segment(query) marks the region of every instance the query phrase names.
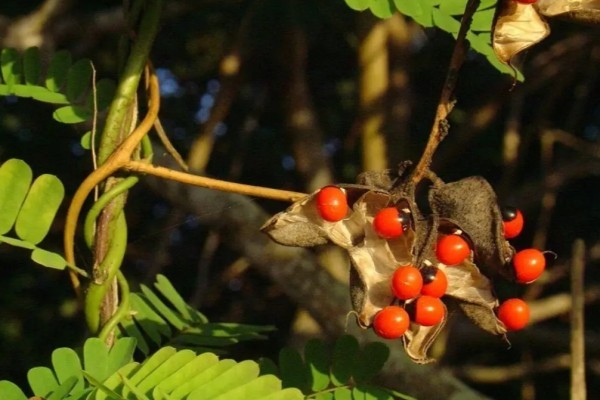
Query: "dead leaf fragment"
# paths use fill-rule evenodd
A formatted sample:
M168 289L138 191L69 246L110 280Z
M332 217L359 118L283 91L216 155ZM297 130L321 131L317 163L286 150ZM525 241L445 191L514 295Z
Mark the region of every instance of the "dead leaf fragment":
M536 10L536 8L529 4L522 4L512 0L504 0L500 5L492 36L492 45L495 53L499 60L507 65L511 65L511 62L516 55L536 44L549 35L550 31L548 24L542 19Z
M586 11L593 11L600 12L600 0L540 0L536 3L536 7L540 14L549 17L551 17L571 12Z

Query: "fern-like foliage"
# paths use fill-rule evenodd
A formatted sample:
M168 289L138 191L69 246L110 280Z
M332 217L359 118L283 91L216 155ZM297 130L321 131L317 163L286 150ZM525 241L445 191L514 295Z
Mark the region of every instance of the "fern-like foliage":
M168 279L162 275L158 275L153 289L141 284L141 293L131 293L131 316L120 322L121 335L136 338L138 348L142 353L147 354L153 349L159 346L168 345L178 348L191 349L199 353L209 351L219 353L223 347L232 345L243 341L265 339L264 332L273 331L273 327L228 323L219 323L209 322L204 315L187 304Z
M397 11L411 18L424 27L437 27L451 34L456 38L460 27L460 18L464 12L467 0L344 0L349 7L358 11L370 10L374 15L380 18L387 18ZM482 0L474 16L467 38L472 48L486 57L489 63L501 72L514 75L515 71L499 61L493 50L491 42L491 32L497 0ZM518 72L517 79L522 80L523 76Z
M17 159L11 159L0 165L0 244L4 243L31 250L31 259L40 265L63 270L66 266L66 260L59 254L42 249L37 246L47 235L64 196L64 188L61 182L56 176L48 174L41 175L34 180L32 170L24 161ZM13 230L16 237L7 235Z
M59 348L52 353L52 368L44 367L32 368L27 375L32 394L48 400L84 400L124 400L128 399L179 400L240 400L298 400L304 397L298 389L290 388L283 389L281 380L272 375L260 375L259 365L253 361L236 362L230 359L221 359L213 353L197 354L190 350L177 350L172 347L163 347L141 363L133 361L135 338L120 338L110 349L96 337L86 341L83 347L83 359L71 348ZM10 381L0 381L0 397L4 400L27 400L28 398L22 389Z
M102 111L107 108L113 97L115 90L115 84L111 80L105 79L94 82L92 64L90 60L84 58L73 63L70 53L66 51L57 51L52 57L47 66L44 65L39 49L34 47L25 50L22 54L11 48L5 48L0 53L0 95L11 95L32 99L61 106L53 112L53 118L59 122L69 124L82 122L92 119L95 107L97 111ZM94 88L96 100L94 103Z
M278 366L270 359L261 359L261 373L278 375L282 380L284 387L295 387L301 389L308 399L329 400L371 399L386 400L402 399L407 400L415 400L414 398L396 391L374 385L370 382L382 369L389 356L389 348L380 342L367 343L362 349L354 336L346 335L337 340L332 350L322 341L316 339L308 341L304 349L303 356L296 350L289 348L282 349L279 355Z

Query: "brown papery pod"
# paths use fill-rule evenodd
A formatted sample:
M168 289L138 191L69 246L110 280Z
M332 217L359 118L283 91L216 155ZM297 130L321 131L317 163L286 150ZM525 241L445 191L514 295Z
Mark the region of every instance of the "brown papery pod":
M530 4L522 4L512 0L500 0L492 33L492 46L495 53L499 60L506 64L511 65L514 57L518 54L539 42L549 35L550 31L548 24L540 16L534 6Z
M598 21L600 18L600 0L539 0L536 4L536 8L541 15L548 17L553 17L565 14L576 14L581 17L580 20L586 20L586 19Z

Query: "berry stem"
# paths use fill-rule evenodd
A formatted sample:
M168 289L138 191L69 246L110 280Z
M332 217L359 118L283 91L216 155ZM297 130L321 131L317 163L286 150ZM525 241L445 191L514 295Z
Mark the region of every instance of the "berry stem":
M415 184L419 182L426 176L432 161L433 156L438 146L448 133L448 124L446 118L454 107L454 103L451 99L457 80L459 70L463 63L468 49L468 45L465 40L466 36L471 24L473 16L480 4L480 0L469 0L465 8L463 16L461 20L461 24L451 58L449 68L442 90L427 144L419 161L412 174L411 181Z
M571 339L570 343L571 355L571 399L578 400L586 399L586 380L585 375L586 371L585 362L584 334L585 330L584 321L584 308L585 304L584 293L584 280L585 258L586 249L582 239L578 239L574 242L572 250L571 273L571 287L572 305L570 318L571 320Z

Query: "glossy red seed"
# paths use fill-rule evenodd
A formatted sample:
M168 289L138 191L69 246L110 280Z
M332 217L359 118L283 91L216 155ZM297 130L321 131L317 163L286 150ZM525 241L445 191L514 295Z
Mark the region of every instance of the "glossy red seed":
M387 239L393 239L401 236L405 232L408 227L409 222L409 218L407 214L400 211L394 207L388 207L380 210L375 216L373 222L373 226L376 233L381 237Z
M450 235L442 236L438 241L436 247L436 256L439 261L447 265L456 265L462 263L470 254L470 248L467 242L459 235Z
M419 270L415 266L402 266L397 268L392 277L392 291L397 298L404 300L410 299L416 297L420 294L423 284L423 279Z
M331 222L336 222L344 219L348 211L348 208L346 196L343 190L335 186L326 186L319 191L316 196L316 205L319 215L325 220Z
M410 305L410 311L413 318L413 322L423 326L431 326L436 325L444 319L446 313L444 304L439 298L425 295L418 298L412 303Z
M530 283L539 278L544 271L546 265L545 258L542 252L536 249L524 249L515 254L512 261L517 282L525 284Z
M381 337L387 339L395 339L401 337L409 327L410 321L408 314L404 308L397 306L387 306L378 312L375 316L373 322L373 328L376 334Z
M511 239L517 237L521 232L523 228L524 224L524 219L521 211L515 208L511 207L507 207L502 210L504 233L504 237L507 239Z
M498 317L510 332L522 329L528 324L530 316L530 311L528 305L523 300L516 298L511 298L502 303L498 309Z
M420 271L421 275L423 278L423 285L421 290L421 294L434 297L442 297L446 292L448 285L446 274L440 269L432 266L423 267Z

